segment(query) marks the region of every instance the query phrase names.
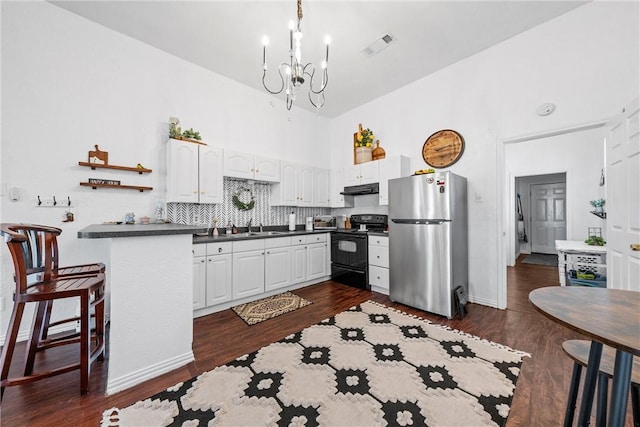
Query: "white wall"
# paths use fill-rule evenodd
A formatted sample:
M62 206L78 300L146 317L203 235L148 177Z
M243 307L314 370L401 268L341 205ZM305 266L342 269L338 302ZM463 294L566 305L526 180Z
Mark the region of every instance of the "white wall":
M467 141L463 158L449 169L468 178L469 208L469 265L470 277L469 296L470 300L499 307L504 278L504 260L499 253L502 249L502 234L505 230L501 218L503 176L500 158L501 141L516 137L598 121L611 117L639 93L639 15L637 2L593 2L580 7L557 18L340 116L330 122L332 164L346 164L352 157L352 136L359 122L375 132L388 156L402 154L412 157L412 170L426 168L421 156L421 149L427 137L439 129L450 128L458 130ZM548 117L537 117L535 109L545 101L557 104L557 111Z
M169 116L178 116L184 129L194 127L209 144L322 167L330 165L327 150L313 149L327 140L327 121L295 106L289 113L283 103L267 94L247 87L91 22L46 2L1 2L2 58L2 134L0 183L8 188L17 186L21 195L20 202L10 202L5 194L0 197L0 216L3 222L33 222L61 227L60 249L62 265L103 260L107 255L105 241L76 239L77 231L90 224L123 219L125 212L134 211L138 217L152 214L157 198L164 199L166 170L164 162ZM154 171L151 175L143 175L110 171L92 171L77 165L96 144L109 153L109 164L132 166L140 163ZM93 190L78 184L90 177L116 179L126 183L153 186L154 191L142 193L130 190ZM71 197L76 222L62 223L64 208L34 208L34 200L38 197ZM10 310L13 285L11 263L4 244L0 254L2 293ZM6 322L9 313L6 309L1 318Z

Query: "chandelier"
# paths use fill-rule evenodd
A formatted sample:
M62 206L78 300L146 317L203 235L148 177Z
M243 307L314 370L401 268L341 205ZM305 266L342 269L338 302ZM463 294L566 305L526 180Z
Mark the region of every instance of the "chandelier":
M330 37L325 37L326 49L325 59L321 62L321 83L317 91L314 87L314 78L316 75L316 66L311 63L303 64L302 59L302 52L301 41L303 36L301 28L302 14L301 0L297 0L297 26L292 20L289 24L289 63L284 62L279 65L278 70L281 81L281 87L277 90L271 90L266 84L265 79L268 68L266 58L266 48L268 44L268 37L263 37L263 73L262 82L265 89L270 93L275 95L281 93L284 89L286 96L286 106L289 111L296 98L296 92L305 82L305 77L308 77L309 81L308 97L312 105L318 109L324 105L325 99L324 91L328 82L328 76L327 69Z

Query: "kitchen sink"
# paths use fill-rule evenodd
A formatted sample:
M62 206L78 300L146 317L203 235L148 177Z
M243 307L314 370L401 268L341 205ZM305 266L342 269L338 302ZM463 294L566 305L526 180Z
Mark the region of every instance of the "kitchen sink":
M240 238L252 237L269 236L287 234L287 232L275 231L266 231L262 232L245 232L231 235L231 237Z
M274 235L278 235L287 234L287 232L275 231L268 231L264 232L261 232L256 234L263 235L268 235L266 236Z

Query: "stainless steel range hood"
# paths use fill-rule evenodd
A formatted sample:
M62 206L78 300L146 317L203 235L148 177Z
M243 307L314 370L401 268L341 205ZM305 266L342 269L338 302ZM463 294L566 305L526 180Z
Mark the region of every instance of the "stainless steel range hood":
M365 184L353 186L348 186L344 187L344 191L339 194L346 195L360 195L379 194L379 183L372 183L370 184Z

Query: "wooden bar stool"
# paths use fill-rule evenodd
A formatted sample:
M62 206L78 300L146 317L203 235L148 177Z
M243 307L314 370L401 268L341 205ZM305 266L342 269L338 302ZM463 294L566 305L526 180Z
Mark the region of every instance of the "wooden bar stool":
M13 260L15 285L14 304L0 362L0 399L6 386L18 385L79 369L81 373L80 393L85 394L88 390L90 368L92 361L104 358L104 295L105 287L104 264L100 263L59 268L58 259L57 236L62 232L59 228L26 224L0 224L0 234L5 239ZM80 343L80 353L79 362L43 372L33 373L36 353L53 347L75 343ZM8 378L9 371L25 306L29 302L36 302L36 307L25 359L24 376ZM53 300L76 297L80 299L80 316L61 320L53 323L49 322ZM49 327L79 321L81 331L77 332L75 326L71 332L58 334L52 338L47 337ZM95 327L93 335L90 323L92 308L95 316Z
M580 382L581 368L587 366L589 357L591 342L586 340L569 340L564 342L562 346L564 351L574 362L573 372L566 411L564 426L568 427L572 425ZM608 383L608 379L613 377L615 357L615 350L604 345L601 357L600 366L600 371L598 375L597 392L596 425L601 426L606 425ZM634 357L633 362L631 382L631 396L634 427L640 427L640 358Z

